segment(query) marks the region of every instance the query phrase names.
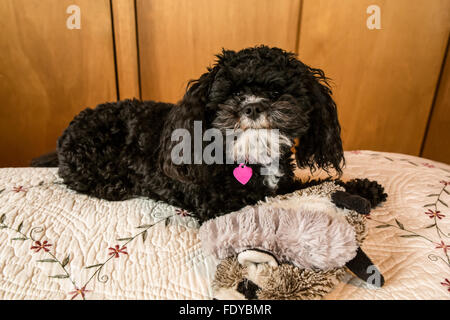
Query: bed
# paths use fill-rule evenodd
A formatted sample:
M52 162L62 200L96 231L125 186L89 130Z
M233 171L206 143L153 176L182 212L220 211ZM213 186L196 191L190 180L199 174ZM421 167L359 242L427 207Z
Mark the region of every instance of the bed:
M186 211L158 202L142 198L119 202L110 202L78 194L66 188L59 179L56 168L1 168L0 176L0 299L211 299L212 294L210 286L217 262L212 257L203 255L197 234L197 223ZM343 180L362 177L376 180L383 184L389 196L386 203L371 212L368 222L369 233L363 247L385 276L385 286L380 289L371 288L349 274L325 299L450 299L450 166L422 158L398 154L362 150L347 152ZM298 175L304 178L305 172L299 170Z

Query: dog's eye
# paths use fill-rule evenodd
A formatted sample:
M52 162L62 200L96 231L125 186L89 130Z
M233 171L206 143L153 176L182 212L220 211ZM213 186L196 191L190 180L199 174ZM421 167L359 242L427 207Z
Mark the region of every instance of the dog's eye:
M281 95L280 94L278 91L274 91L270 93L272 99L273 98L277 98Z
M244 94L243 96L242 92L237 92L233 93L234 98L238 100L238 101L242 101L244 98Z

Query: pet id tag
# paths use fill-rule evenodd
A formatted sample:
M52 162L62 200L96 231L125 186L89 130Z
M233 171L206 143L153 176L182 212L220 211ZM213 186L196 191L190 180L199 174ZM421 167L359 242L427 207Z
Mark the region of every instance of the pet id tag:
M252 169L251 167L247 167L245 163L241 163L240 165L233 170L233 174L236 179L242 184L245 185L250 179L252 175Z

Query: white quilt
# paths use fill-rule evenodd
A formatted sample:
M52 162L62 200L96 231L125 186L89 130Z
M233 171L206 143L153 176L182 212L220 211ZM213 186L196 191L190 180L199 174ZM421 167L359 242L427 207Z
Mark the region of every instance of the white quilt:
M111 202L78 194L61 185L55 169L35 168L3 168L0 172L0 299L211 299L210 282L214 274L216 262L213 258L203 256L197 235L196 222L184 211L166 204L145 199ZM382 289L370 289L349 275L326 299L450 299L450 166L421 158L397 154L368 151L347 152L343 179L367 178L379 181L389 194L388 201L371 213L368 223L369 233L363 247L385 276L386 283Z

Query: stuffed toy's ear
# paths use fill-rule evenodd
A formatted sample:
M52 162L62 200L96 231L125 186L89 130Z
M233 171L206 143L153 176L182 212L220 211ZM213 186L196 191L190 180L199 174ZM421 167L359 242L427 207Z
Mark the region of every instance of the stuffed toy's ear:
M304 77L308 80L301 83L300 89L303 93L303 101L308 107L309 111L309 128L307 132L300 137L299 144L296 148L295 155L298 168L310 167L310 169L321 168L327 171L330 167L334 168L339 175L341 175L344 162L342 142L340 137L341 129L339 124L336 106L331 96L332 92L328 85L327 80L322 70L310 68L305 65L302 65Z
M346 263L346 267L351 271L359 278L374 286L378 287L382 287L384 285L385 281L383 276L379 270L359 246L356 256L350 261Z

